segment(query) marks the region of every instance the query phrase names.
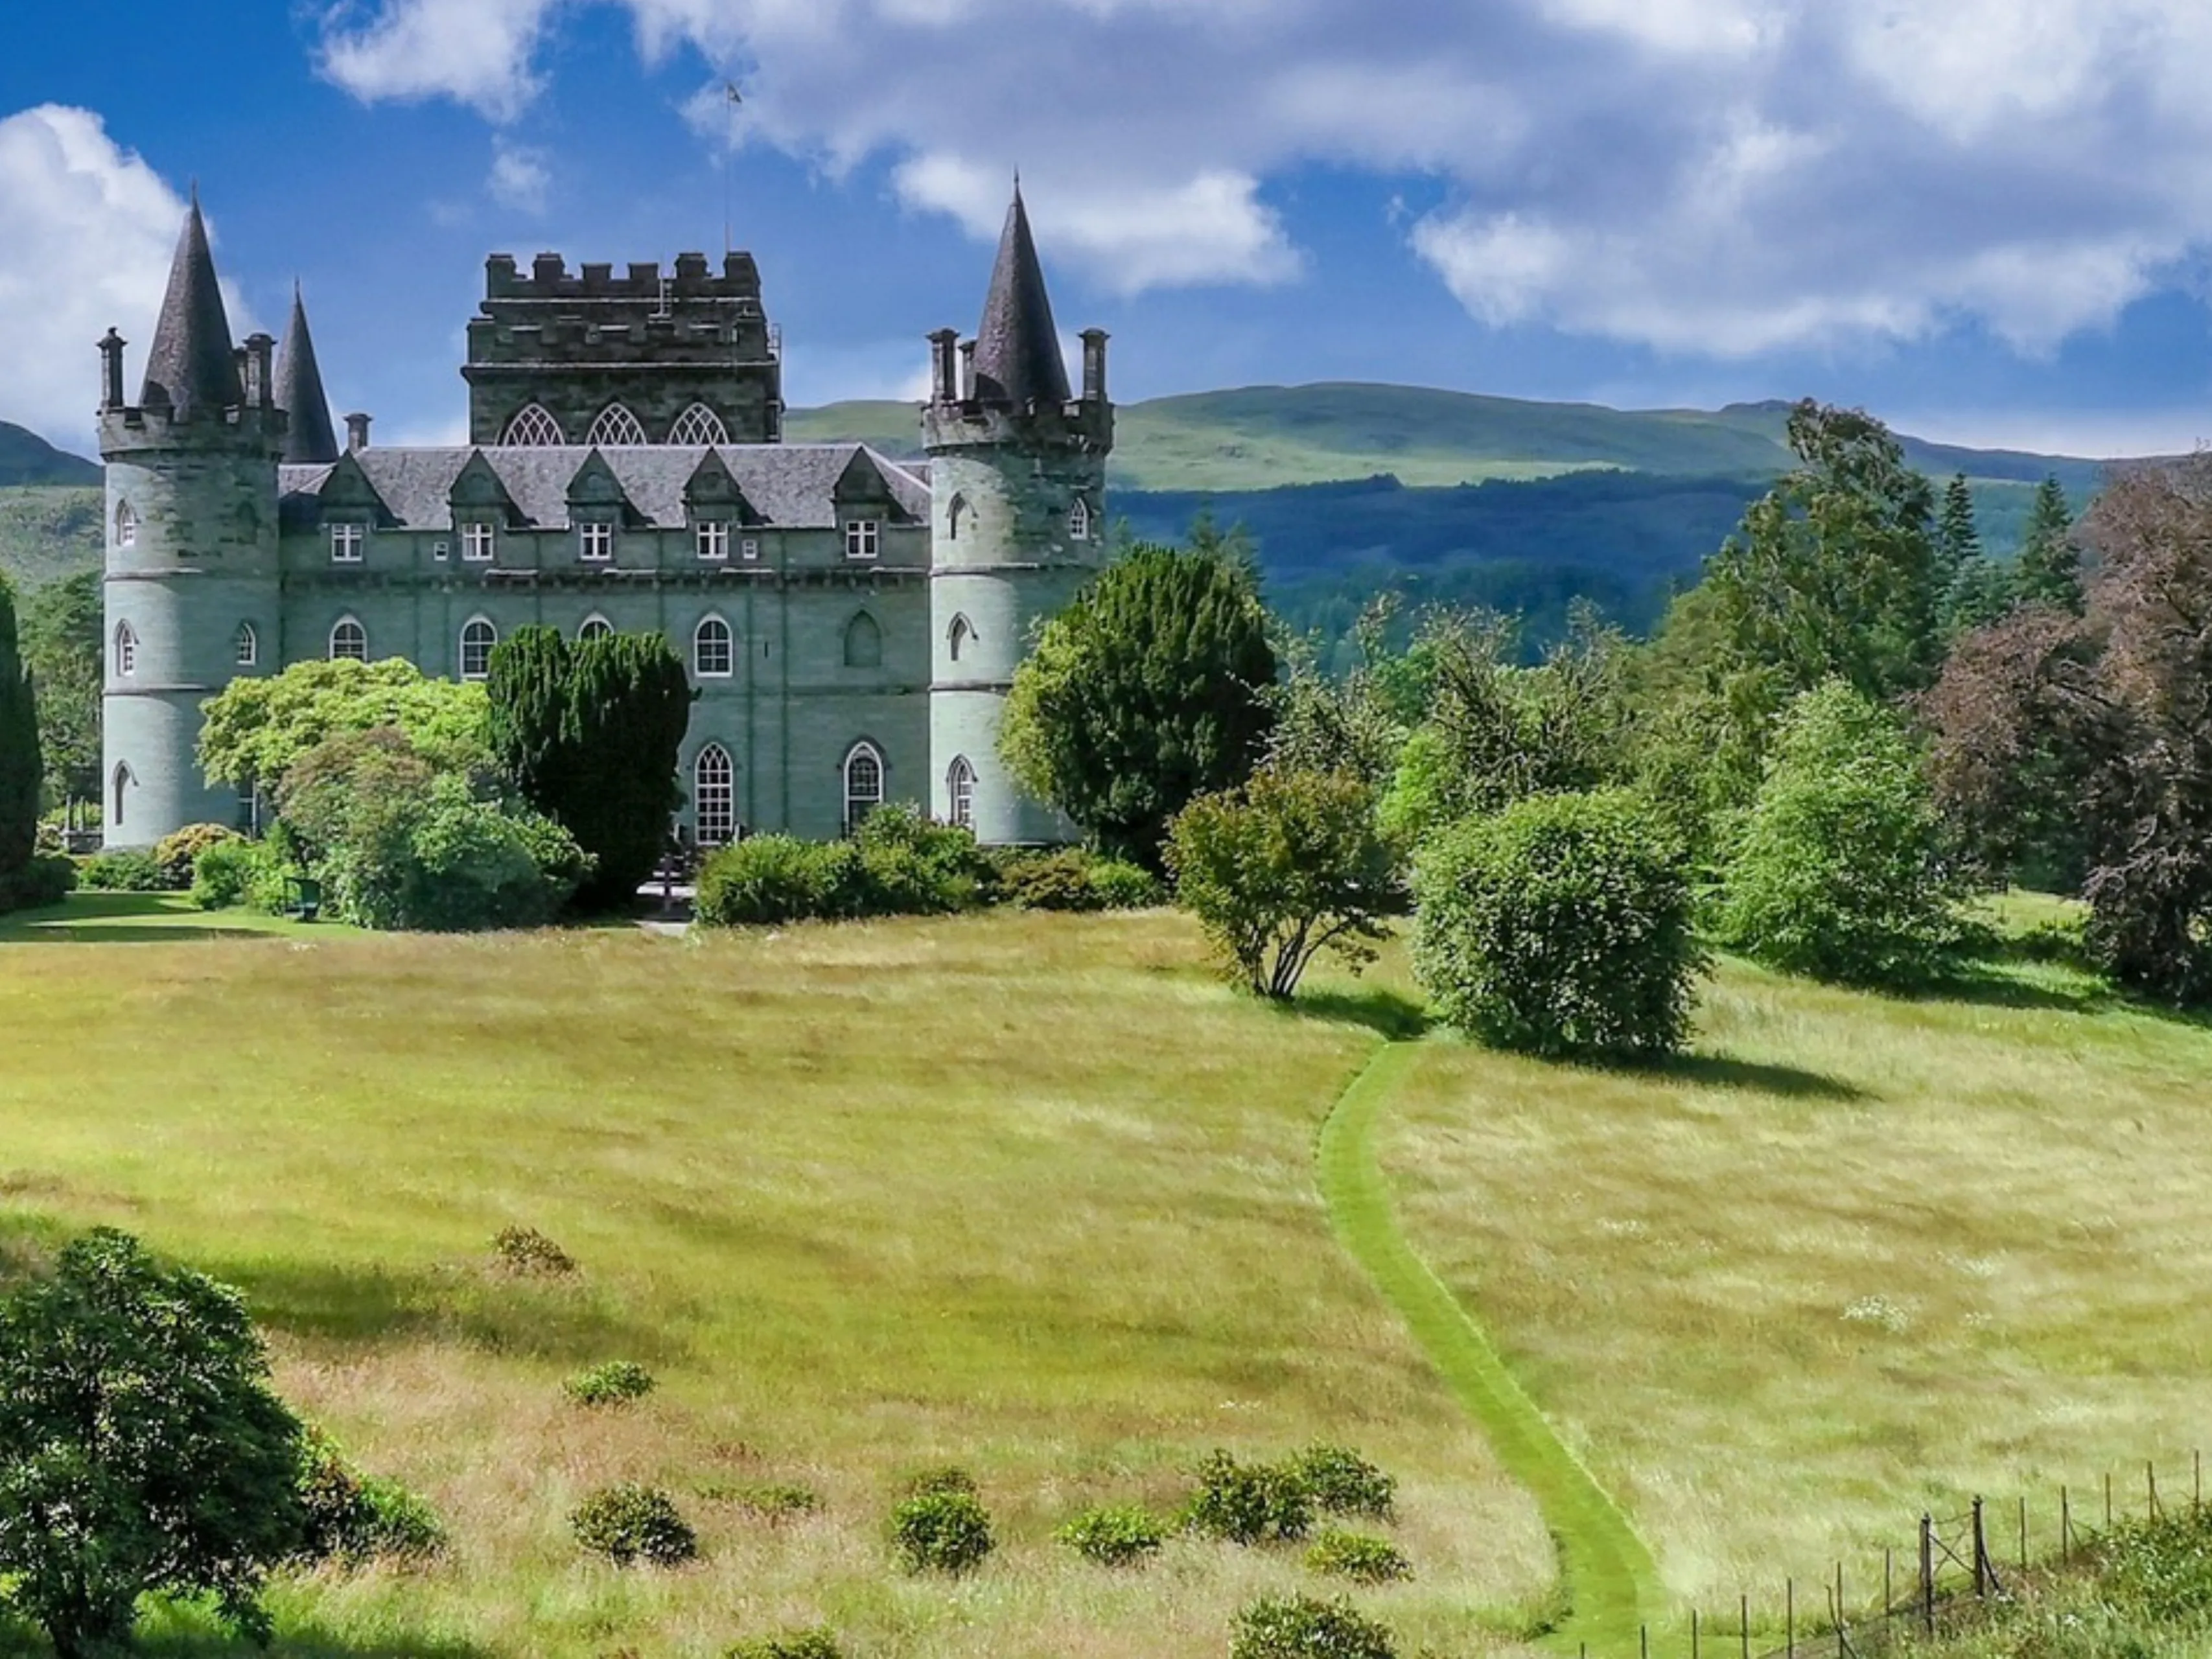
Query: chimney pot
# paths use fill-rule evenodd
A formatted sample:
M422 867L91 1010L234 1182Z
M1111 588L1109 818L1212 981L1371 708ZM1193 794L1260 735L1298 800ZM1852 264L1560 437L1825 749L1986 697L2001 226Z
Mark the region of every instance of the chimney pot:
M368 413L352 412L344 416L347 433L347 449L349 453L357 452L369 447L369 431L372 417Z

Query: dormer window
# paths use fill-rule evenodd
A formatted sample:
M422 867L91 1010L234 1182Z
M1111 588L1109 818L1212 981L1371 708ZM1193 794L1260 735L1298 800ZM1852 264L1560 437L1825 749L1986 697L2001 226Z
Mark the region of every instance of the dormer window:
M695 534L696 553L699 559L712 562L726 562L729 556L729 526L726 521L702 521L696 526Z
M331 558L334 563L361 562L363 557L365 534L363 526L358 524L340 523L330 526Z
M586 562L607 562L612 560L614 553L614 530L611 523L597 522L580 526L580 556Z
M460 528L461 556L464 562L484 562L493 560L495 549L495 529L489 523L475 522L463 525Z
M880 522L872 520L852 520L845 524L845 553L848 559L872 561L879 557Z
M1069 509L1067 524L1069 537L1075 541L1088 541L1091 534L1091 514L1087 504L1082 498L1077 497Z

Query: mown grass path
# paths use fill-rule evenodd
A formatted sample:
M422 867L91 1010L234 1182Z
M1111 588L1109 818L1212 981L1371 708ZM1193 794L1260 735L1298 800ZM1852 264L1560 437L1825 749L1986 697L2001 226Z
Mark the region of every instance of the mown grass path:
M1322 1127L1316 1148L1319 1181L1338 1239L1401 1314L1459 1402L1482 1428L1505 1469L1530 1490L1556 1542L1569 1612L1554 1639L1607 1658L1637 1652L1640 1624L1656 1616L1662 1600L1653 1559L1620 1510L1554 1432L1480 1328L1413 1249L1397 1224L1374 1145L1376 1123L1395 1089L1419 1061L1419 1043L1394 1041L1378 1052L1339 1099Z

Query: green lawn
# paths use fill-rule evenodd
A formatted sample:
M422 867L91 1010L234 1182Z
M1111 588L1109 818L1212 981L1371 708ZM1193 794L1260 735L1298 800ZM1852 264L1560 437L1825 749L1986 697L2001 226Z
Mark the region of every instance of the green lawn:
M64 903L46 908L0 915L0 945L20 943L122 944L258 935L307 939L355 934L357 930L331 921L307 924L240 909L206 912L197 908L182 894L85 892L71 895Z

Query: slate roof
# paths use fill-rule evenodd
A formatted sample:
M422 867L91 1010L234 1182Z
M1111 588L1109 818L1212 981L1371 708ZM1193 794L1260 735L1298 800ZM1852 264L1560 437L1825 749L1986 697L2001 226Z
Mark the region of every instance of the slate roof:
M983 404L1060 405L1070 400L1069 384L1042 273L1018 184L1004 229L976 343L975 359L976 397Z
M568 486L592 454L601 455L641 520L653 526L680 529L687 523L684 489L709 451L704 447L487 447L441 448L367 447L351 456L403 529L436 530L451 526L450 494L463 469L479 453L506 489L526 521L540 528L566 527L569 523ZM834 529L840 522L835 500L836 488L856 455L866 454L885 478L893 501L924 522L929 514L929 486L905 468L862 445L733 445L714 449L762 520L773 528ZM297 522L326 484L334 469L327 465L281 467L280 489L290 521Z
M174 254L172 270L149 354L141 404L149 406L167 405L181 415L204 410L220 410L244 403L234 346L198 203L195 195Z
M296 283L291 315L276 362L274 401L290 417L282 460L295 465L335 462L340 452L301 294Z

